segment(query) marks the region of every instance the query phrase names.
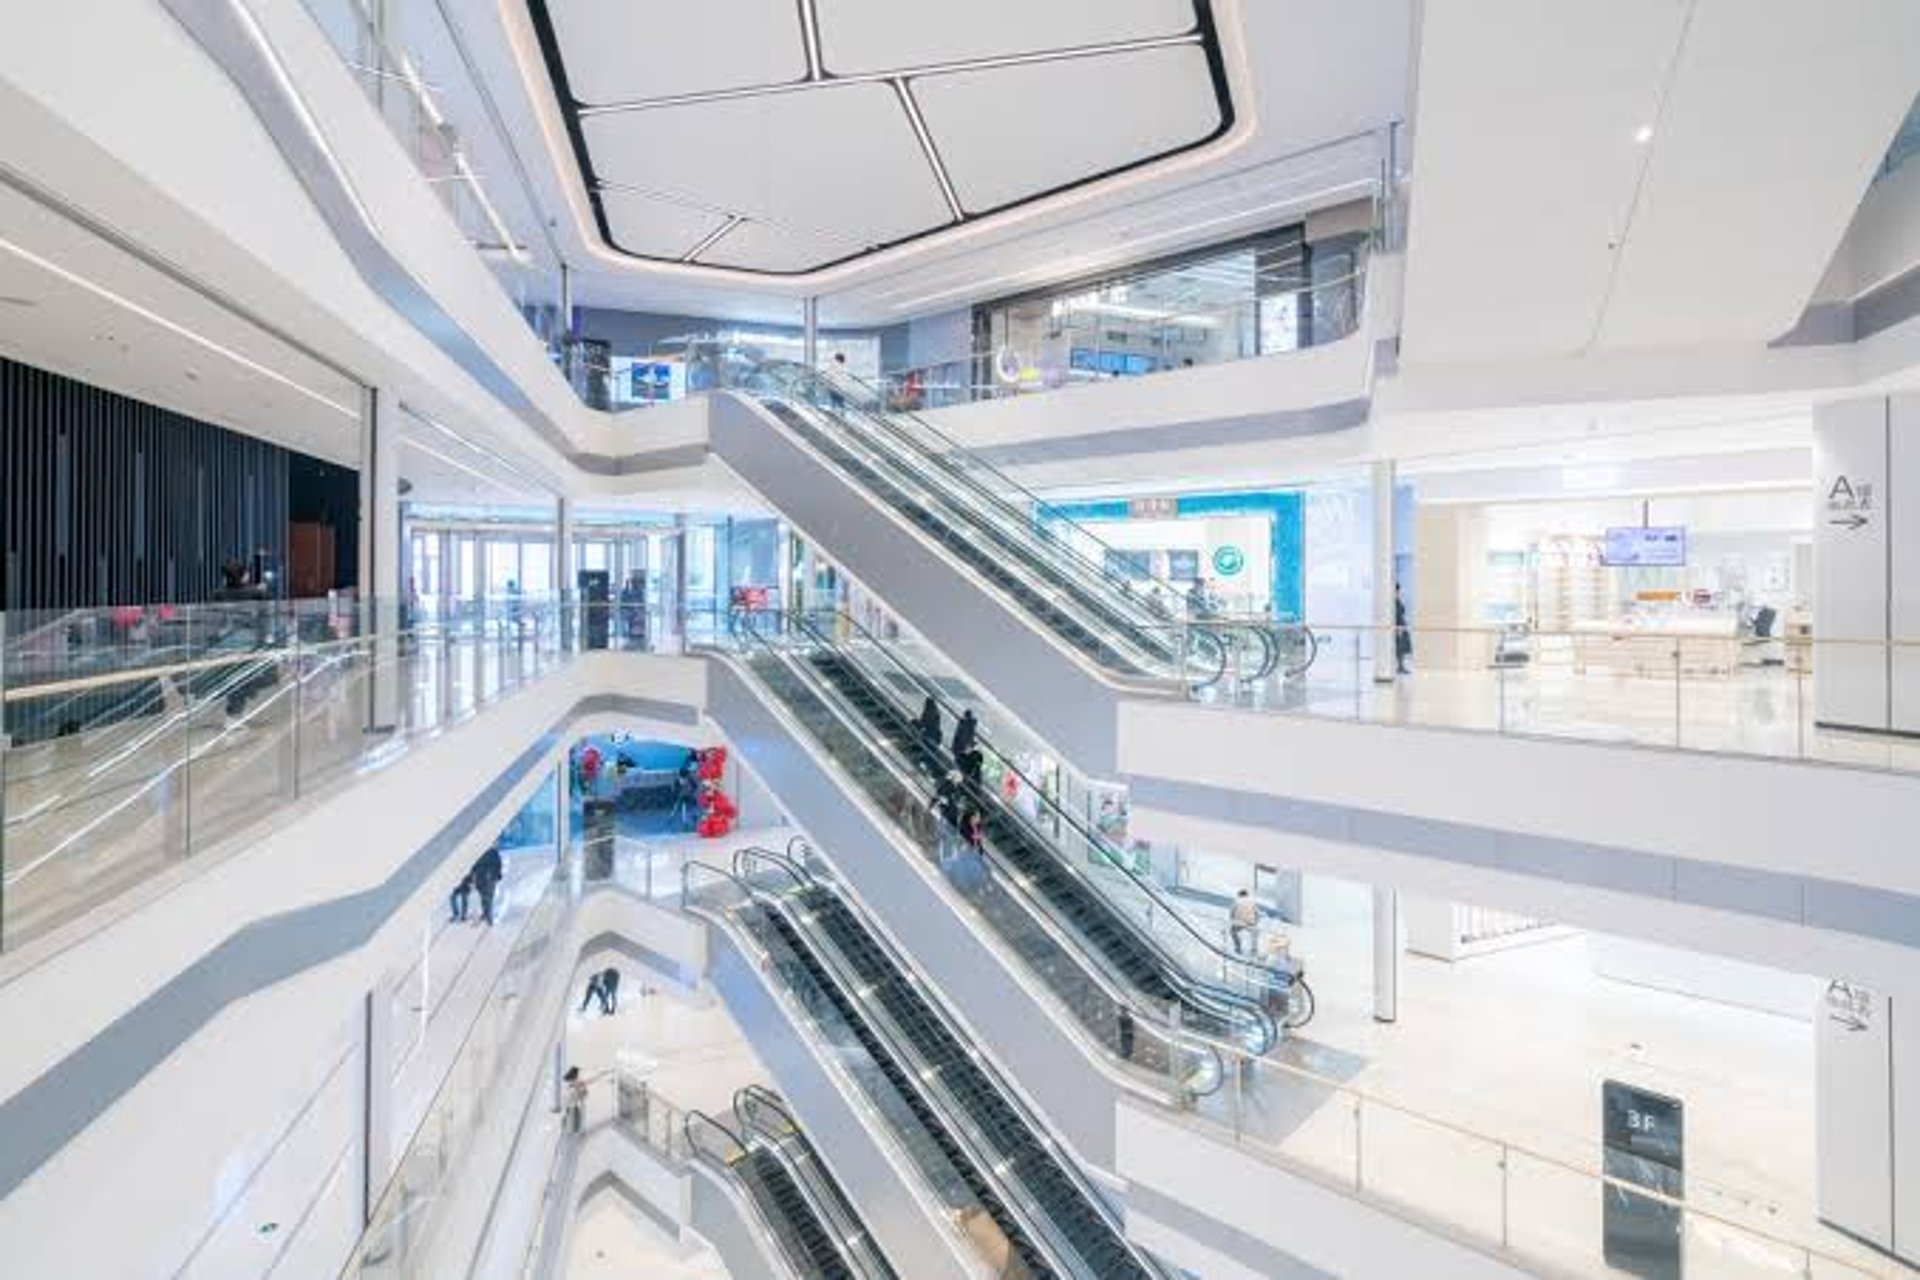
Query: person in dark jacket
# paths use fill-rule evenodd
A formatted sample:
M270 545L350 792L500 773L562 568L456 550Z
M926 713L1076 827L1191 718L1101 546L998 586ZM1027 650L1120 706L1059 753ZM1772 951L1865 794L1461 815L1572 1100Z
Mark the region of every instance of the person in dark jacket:
M618 992L621 978L618 969L610 966L599 975L601 1009L603 1014L610 1016L616 1014L618 1009Z
M974 711L969 708L962 715L956 725L951 742L951 751L956 763L964 756L974 750L978 741L978 722Z
M463 922L468 919L470 898L474 885L472 872L470 871L462 877L453 890L449 899L450 919L455 922Z
M579 1012L585 1013L591 1004L599 1004L604 1011L605 997L603 986L603 975L600 971L590 974Z
M938 846L942 858L950 856L958 839L964 803L964 790L961 775L956 771L950 771L938 782L930 807L938 819Z
M1397 673L1402 675L1411 674L1410 665L1413 649L1407 610L1398 584L1396 582L1394 598L1394 637Z
M935 698L928 695L916 723L921 743L921 753L924 767L930 772L938 769L939 750L943 735L943 726L941 714Z
M474 865L471 874L474 887L480 896L483 922L490 927L494 922L494 908L496 892L504 874L503 863L497 845L489 845Z

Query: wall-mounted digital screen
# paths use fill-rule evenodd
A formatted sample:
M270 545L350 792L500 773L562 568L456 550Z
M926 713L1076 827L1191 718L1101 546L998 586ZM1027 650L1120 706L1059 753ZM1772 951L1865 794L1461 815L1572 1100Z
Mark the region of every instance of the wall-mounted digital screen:
M1684 526L1655 526L1651 527L1613 527L1606 531L1601 550L1601 563L1612 567L1678 567L1686 565L1686 531Z

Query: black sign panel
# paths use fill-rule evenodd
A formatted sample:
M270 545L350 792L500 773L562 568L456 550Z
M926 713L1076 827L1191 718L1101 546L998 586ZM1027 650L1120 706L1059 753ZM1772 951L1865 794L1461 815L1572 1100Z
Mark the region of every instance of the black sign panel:
M1613 1180L1603 1187L1604 1256L1609 1265L1626 1274L1657 1280L1681 1280L1683 1220L1680 1207L1639 1194L1619 1183L1633 1184L1679 1200L1684 1195L1684 1114L1681 1100L1617 1081L1603 1081L1603 1124L1604 1172Z

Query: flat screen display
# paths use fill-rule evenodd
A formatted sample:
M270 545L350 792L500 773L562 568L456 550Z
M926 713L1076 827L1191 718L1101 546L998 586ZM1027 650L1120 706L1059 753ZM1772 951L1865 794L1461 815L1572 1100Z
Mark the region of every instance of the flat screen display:
M1678 567L1686 565L1686 531L1684 526L1655 526L1651 527L1614 527L1606 531L1601 551L1601 560L1604 565L1616 567Z

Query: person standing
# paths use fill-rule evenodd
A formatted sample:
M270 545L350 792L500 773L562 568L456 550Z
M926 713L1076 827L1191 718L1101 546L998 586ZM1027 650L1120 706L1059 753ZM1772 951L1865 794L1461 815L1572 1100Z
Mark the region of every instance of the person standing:
M472 870L468 870L456 885L449 898L450 918L452 922L464 922L468 919L470 898L474 885Z
M618 1013L618 991L621 979L617 968L610 966L599 975L601 1008L604 1015L612 1016Z
M1394 638L1397 673L1403 675L1410 674L1410 661L1413 649L1406 606L1397 581L1394 590Z
M973 714L973 708L969 707L960 714L960 722L953 726L953 763L958 764L980 744L980 718Z
M569 1066L563 1076L565 1091L565 1125L568 1132L576 1135L582 1132L584 1125L584 1112L588 1094L588 1082L582 1075L578 1066Z
M495 921L494 911L496 893L504 873L503 863L497 844L490 844L476 862L471 873L474 886L480 897L484 925L491 926Z
M1230 909L1229 918L1230 937L1236 954L1247 954L1257 937L1259 918L1258 907L1246 889L1240 889L1237 894Z
M924 767L931 771L937 770L939 766L939 751L943 733L942 718L936 700L932 695L928 695L916 722L921 744L921 753Z

